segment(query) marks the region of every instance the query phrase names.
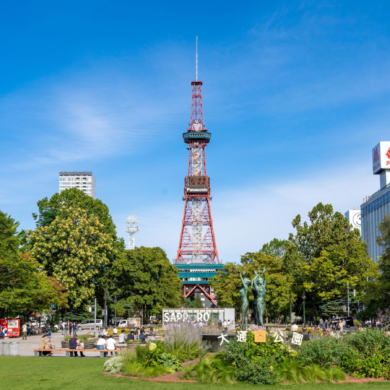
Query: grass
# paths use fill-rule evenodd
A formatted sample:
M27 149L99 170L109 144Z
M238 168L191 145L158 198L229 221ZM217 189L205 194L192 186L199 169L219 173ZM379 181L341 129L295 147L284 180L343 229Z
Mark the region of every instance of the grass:
M245 384L237 384L231 385L227 384L191 383L164 383L150 382L111 377L103 374L102 367L105 359L97 358L74 358L24 357L0 356L0 389L35 390L105 390L109 389L122 390L137 390L141 389L150 390L253 390L276 390L296 390L300 389L307 390L365 390L390 389L390 383L386 382L363 384L330 384L324 383L316 384L262 386Z

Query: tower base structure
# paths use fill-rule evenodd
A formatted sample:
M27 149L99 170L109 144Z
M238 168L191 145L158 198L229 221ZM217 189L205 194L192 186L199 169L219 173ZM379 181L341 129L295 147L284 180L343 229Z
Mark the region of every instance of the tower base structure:
M216 275L219 270L223 272L223 264L199 264L191 263L189 264L175 264L179 271L178 275L183 284L182 289L184 297L185 298L195 299L196 295L200 295L204 307L209 308L217 307L217 300L211 287L209 284L208 280Z

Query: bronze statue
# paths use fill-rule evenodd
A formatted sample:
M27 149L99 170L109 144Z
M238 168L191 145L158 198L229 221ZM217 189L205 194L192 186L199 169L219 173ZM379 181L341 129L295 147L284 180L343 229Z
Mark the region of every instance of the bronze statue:
M245 271L243 271L242 276L240 270L239 272L240 276L243 286L239 293L240 295L242 304L241 309L241 314L242 318L241 325L241 330L247 329L248 323L248 310L249 306L248 297L248 287L250 283L250 279L245 279Z
M260 270L255 271L255 277L252 279L251 286L255 298L253 302L254 306L255 318L256 325L264 326L263 321L263 317L265 310L266 300L265 302L266 290L266 277L265 273L267 268L263 267L263 279L261 278L261 274Z

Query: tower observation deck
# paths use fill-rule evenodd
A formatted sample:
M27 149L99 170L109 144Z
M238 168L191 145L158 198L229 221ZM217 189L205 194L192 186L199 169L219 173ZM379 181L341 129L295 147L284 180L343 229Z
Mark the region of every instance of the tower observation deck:
M206 159L206 147L211 139L211 135L206 128L203 119L202 82L197 80L191 82L192 90L191 118L188 129L183 135L184 142L188 145L189 157L187 174L184 181L184 212L178 249L175 264L179 270L179 276L182 280L184 296L188 297L194 294L200 294L207 298L209 303L215 307L217 304L207 280L215 275L218 269L222 269L219 258L215 237L211 212L210 201L212 200L210 188L210 179L207 174Z

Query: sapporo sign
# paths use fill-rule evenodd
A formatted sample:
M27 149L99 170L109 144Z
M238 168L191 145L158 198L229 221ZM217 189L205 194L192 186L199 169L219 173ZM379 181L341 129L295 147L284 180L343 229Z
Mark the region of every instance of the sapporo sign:
M207 312L199 312L191 313L184 311L182 312L165 312L164 315L164 323L181 322L193 321L202 322L207 322L210 318L210 314Z

